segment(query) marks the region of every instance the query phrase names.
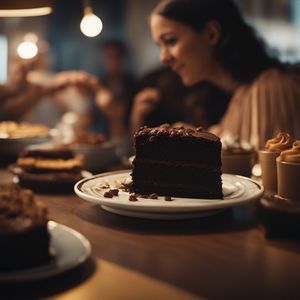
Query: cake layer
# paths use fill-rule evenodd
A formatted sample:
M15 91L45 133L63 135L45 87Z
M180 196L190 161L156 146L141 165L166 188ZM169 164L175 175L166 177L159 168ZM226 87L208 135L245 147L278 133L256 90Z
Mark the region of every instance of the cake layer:
M83 163L82 159L79 157L77 157L69 159L50 159L30 157L22 157L17 160L17 165L23 169L34 173L39 173L56 172L67 171L74 172L81 171Z
M18 175L19 181L19 185L25 188L31 189L39 193L56 194L63 193L69 193L73 191L76 182L82 179L81 173L74 173L66 172L38 174L24 172Z
M21 233L12 234L1 237L1 244L6 246L4 247L0 247L0 270L7 270L20 269L24 268L33 267L44 263L50 260L51 256L49 252L49 242L50 236L47 229L47 225L45 223L43 226L39 226L25 232Z
M71 159L74 157L73 153L70 149L61 147L56 147L58 148L52 147L41 147L41 146L38 148L29 148L24 151L21 155L21 157L28 157L43 158L48 159L46 158L57 159Z
M220 178L221 174L219 169L207 167L200 166L182 165L177 164L173 165L165 165L162 163L154 163L142 162L134 161L134 168L132 172L133 182L140 179L144 180L148 180L152 182L158 182L178 184L183 183L204 185L202 184L209 184L211 185Z
M22 189L13 185L4 185L0 187L0 270L9 270L18 269L35 266L43 263L50 259L49 246L50 236L48 232L47 224L48 220L47 215L47 209L44 204L36 200L32 192L27 189Z
M181 140L177 140L163 141L158 140L155 142L153 142L146 145L143 143L137 144L136 153L136 157L142 157L145 159L157 160L162 161L177 161L189 163L205 163L220 167L221 165L221 159L217 154L221 151L212 147L206 147L196 142L191 141L187 142Z
M218 171L220 170L220 166L216 166L212 164L208 164L204 162L197 163L184 161L172 161L148 159L143 159L137 158L135 157L132 163L134 166L143 165L151 166L152 165L157 165L161 167L162 168L177 167L190 168L194 168L201 169L207 171Z
M136 194L147 195L154 193L161 196L169 196L186 198L209 199L223 199L222 189L220 188L221 184L220 180L215 182L215 186L210 186L206 185L198 186L191 184L170 184L158 182L153 182L140 180L134 182L132 187Z
M171 161L191 162L198 163L203 163L212 164L216 166L221 166L221 159L218 154L222 148L217 148L210 143L206 143L202 141L198 141L184 140L178 138L174 139L167 138L166 141L161 137L147 144L147 142L143 140L136 140L136 157L141 157L144 159Z

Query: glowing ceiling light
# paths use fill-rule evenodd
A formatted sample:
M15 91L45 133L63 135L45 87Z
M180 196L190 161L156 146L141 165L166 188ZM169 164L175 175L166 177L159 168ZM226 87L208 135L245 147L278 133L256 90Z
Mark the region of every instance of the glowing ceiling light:
M41 16L50 14L52 11L52 0L38 0L40 1L32 0L12 0L8 1L1 1L0 4L0 17L22 17Z
M31 59L36 56L38 52L38 48L36 44L38 40L38 38L36 34L32 33L27 33L24 37L24 41L18 45L17 50L18 55L22 58L25 59Z
M89 37L93 37L97 36L101 32L103 28L103 24L100 18L95 15L90 5L88 4L86 4L84 8L84 16L80 24L80 28L83 34Z
M0 10L0 17L23 17L42 16L47 15L51 13L52 12L52 8L50 7L45 7L41 8L23 9L5 10Z
M17 47L17 52L20 57L24 59L31 59L37 55L38 51L37 45L32 42L28 42L24 41Z

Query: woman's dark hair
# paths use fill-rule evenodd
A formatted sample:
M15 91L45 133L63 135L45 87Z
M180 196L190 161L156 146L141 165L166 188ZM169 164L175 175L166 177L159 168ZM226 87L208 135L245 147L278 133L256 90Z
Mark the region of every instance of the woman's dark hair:
M246 23L242 17L238 8L232 0L162 0L155 8L152 13L183 23L200 32L204 27L208 21L213 20L217 21L220 25L221 29L221 37L219 42L215 49L215 57L220 64L236 79L246 83L251 81L264 70L271 67L281 68L282 65L277 58L271 56L265 44L257 35L253 28Z

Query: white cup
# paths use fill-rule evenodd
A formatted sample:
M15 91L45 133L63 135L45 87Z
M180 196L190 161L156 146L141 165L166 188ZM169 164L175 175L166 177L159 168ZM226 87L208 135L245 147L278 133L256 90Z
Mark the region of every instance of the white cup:
M262 178L262 182L266 192L270 194L277 194L277 174L276 159L280 154L280 152L271 152L263 150L259 150L259 161L261 166Z
M276 158L277 169L278 191L278 195L281 197L293 200L297 200L300 201L300 163L288 162L282 161L280 157Z
M222 163L222 173L226 173L240 175L248 177L250 177L252 173L252 168L255 162L255 152L252 151L250 152L238 154L228 154L222 153L221 157Z

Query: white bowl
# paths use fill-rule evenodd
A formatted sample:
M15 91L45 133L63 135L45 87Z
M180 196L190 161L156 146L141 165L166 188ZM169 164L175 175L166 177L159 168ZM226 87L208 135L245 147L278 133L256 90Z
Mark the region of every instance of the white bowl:
M73 145L70 147L75 155L84 155L84 166L83 168L87 170L92 172L96 172L101 171L110 165L119 162L119 158L116 151L118 146L117 144L109 142L105 142L98 145L91 145L83 144Z
M20 138L0 138L0 155L3 156L11 156L9 157L15 156L17 157L25 148L31 145L41 144L42 143L48 142L53 138L49 135L45 136L36 137Z

